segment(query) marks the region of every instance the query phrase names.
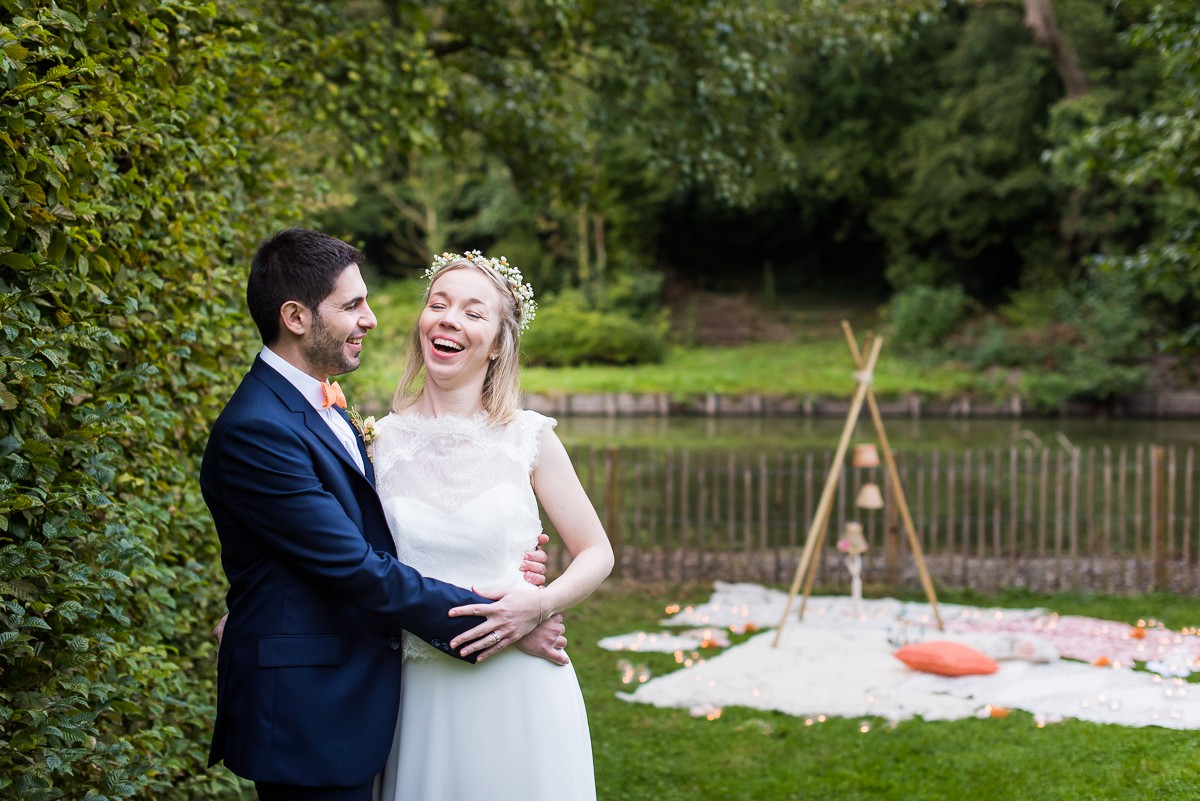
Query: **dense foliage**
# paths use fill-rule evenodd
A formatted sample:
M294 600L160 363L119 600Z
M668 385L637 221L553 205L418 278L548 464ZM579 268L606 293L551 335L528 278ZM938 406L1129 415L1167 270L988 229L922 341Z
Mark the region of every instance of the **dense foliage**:
M272 108L259 97L271 77L259 39L218 16L214 4L188 0L160 3L6 2L0 29L0 552L0 797L15 799L161 797L172 786L188 797L214 793L223 775L206 771L202 763L214 699L212 627L222 592L214 538L194 477L208 427L241 365L245 327L239 318L245 253L266 226L277 225L295 201L281 171L256 143L273 134Z
M1144 311L1158 343L1165 351L1200 352L1200 323L1195 312L1200 302L1200 119L1200 9L1185 0L1151 3L1148 16L1126 32L1125 38L1137 52L1153 54L1158 81L1149 103L1095 120L1061 145L1052 156L1059 177L1085 200L1090 213L1080 222L1092 224L1085 232L1097 242L1092 261L1100 270L1130 274L1138 307Z
M346 116L346 148L372 148L372 169L351 173L341 208L324 219L364 240L379 269L404 276L442 247L478 247L517 259L542 292L580 289L590 312L620 313L610 288L619 282L756 292L769 299L808 289L846 291L883 304L896 292L961 288L974 304L957 335L966 361L977 366L1003 350L1006 360L988 366L1019 371L1053 370L1060 360L1044 357L1057 340L1083 341L1087 333L1015 318L1096 281L1095 270L1118 268L1138 275L1126 330L1140 332L1139 342L1097 354L1113 381L1065 380L1053 396L1111 397L1141 386L1149 373L1124 369L1161 348L1195 352L1198 336L1189 312L1195 298L1194 154L1195 22L1187 3L1056 1L1051 5L1065 44L1077 55L1083 82L1068 86L1052 48L1031 30L1024 3L844 3L816 0L797 5L698 2L585 5L488 4L482 20L475 4L355 4L346 19L319 17L328 38L353 38L368 63L399 63L444 113L428 119L418 136L378 136L379 118L393 112L380 104L364 122L359 95L376 96L387 70L345 72L354 90L321 97L318 112ZM426 51L396 44L410 28L420 31ZM936 337L940 319L908 344Z
M795 49L832 54L887 51L939 4L932 2L811 2L786 12L770 4L696 0L692 2L628 2L554 5L553 15L538 3L476 3L395 6L376 2L357 3L345 20L326 19L325 36L370 29L354 39L386 61L405 31L418 30L430 57L419 70L423 85L440 87L434 94L445 113L428 120L422 140L368 136L376 147L372 169L356 171L345 187L346 207L326 211L324 225L362 239L378 270L400 277L420 269L440 250L473 247L509 256L557 311L530 336L526 351L536 364L656 362L664 346L661 323L656 312L662 280L654 242L663 208L671 196L694 188L724 205L744 205L777 176L792 171L796 157L785 141L786 69ZM385 72L368 77L355 70L352 92L322 102L349 109L348 136L358 148L364 140L359 94L375 95Z
M1038 408L1054 411L1070 398L1108 399L1147 388L1148 377L1187 386L1200 340L1195 318L1200 257L1197 241L1197 32L1200 26L1193 3L1055 1L1053 5L1063 37L1076 50L1089 90L1069 97L1051 52L1030 33L1021 3L955 3L883 54L852 53L846 58L798 52L792 62L786 128L795 170L760 188L759 200L744 210L732 210L700 192L671 197L665 207L658 257L701 286L744 291L837 291L888 304L894 344L917 351L938 343L937 356L955 358L966 369L996 374L998 392L1024 391ZM1179 354L1173 361L1155 358L1155 371L1144 369L1158 348ZM1124 300L1109 303L1107 288L1120 286ZM1132 280L1102 273L1128 273Z

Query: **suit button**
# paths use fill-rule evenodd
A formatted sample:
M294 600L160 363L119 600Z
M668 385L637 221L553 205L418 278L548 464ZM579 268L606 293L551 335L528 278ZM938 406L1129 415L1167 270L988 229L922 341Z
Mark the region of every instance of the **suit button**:
M392 638L389 640L388 647L392 650L398 650L401 646L401 641L397 638Z

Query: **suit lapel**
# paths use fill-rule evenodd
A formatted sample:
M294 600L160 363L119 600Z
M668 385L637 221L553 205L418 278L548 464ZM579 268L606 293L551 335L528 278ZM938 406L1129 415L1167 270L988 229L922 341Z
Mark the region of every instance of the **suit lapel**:
M375 484L373 466L368 454L363 437L363 433L351 419L347 410L335 407L335 409L346 422L354 433L357 447L363 466L363 473L374 488Z
M289 411L301 415L307 428L357 475L369 481L374 486L373 477L369 478L360 470L342 443L329 425L301 393L278 372L256 357L250 373L270 387ZM338 410L349 423L345 410ZM362 448L361 438L356 436L361 452ZM364 465L369 464L364 455Z
M363 432L358 431L358 429L352 425L355 431L357 444L364 468L365 475L367 479L374 488L375 485L375 477L372 460L367 450L363 436Z

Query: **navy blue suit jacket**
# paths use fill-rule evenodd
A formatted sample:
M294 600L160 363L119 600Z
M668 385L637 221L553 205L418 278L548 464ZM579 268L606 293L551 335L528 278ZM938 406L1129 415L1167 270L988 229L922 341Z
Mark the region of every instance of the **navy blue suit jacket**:
M209 764L223 760L233 772L248 779L318 787L352 786L368 782L383 766L391 746L399 703L401 675L401 628L450 653L448 641L482 621L480 617L448 618L450 607L487 600L455 586L424 577L397 560L366 452L364 476L319 413L284 377L258 358L213 426L203 460L200 484L221 541L221 558L228 581L228 619L218 657L218 701Z

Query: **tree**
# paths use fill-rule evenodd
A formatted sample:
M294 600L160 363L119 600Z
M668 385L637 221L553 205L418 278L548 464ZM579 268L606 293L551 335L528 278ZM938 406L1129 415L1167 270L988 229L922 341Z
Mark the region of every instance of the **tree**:
M1192 3L1180 0L1151 3L1148 16L1129 30L1128 42L1136 49L1153 54L1161 82L1148 109L1107 119L1094 114L1092 123L1056 149L1051 160L1064 184L1086 192L1092 201L1092 219L1118 221L1133 219L1136 224L1098 228L1092 261L1102 269L1125 272L1135 277L1143 310L1155 321L1155 332L1163 349L1195 352L1200 346L1200 326L1193 311L1200 306L1200 229L1195 210L1200 207L1200 127L1196 122L1200 101L1200 20Z
M1089 90L1089 82L1072 45L1059 29L1051 0L1025 0L1025 14L1024 23L1036 42L1046 49L1055 65L1069 101L1084 96Z
M933 0L805 3L785 13L772 4L711 0L682 2L620 0L607 3L554 5L536 2L356 3L348 16L316 10L276 21L292 30L301 48L320 34L330 52L371 52L364 60L378 68L336 72L342 60L331 64L330 84L353 82L354 92L318 98L327 115L348 118L342 152L365 150L376 165L399 165L400 170L356 171L357 195L378 197L385 193L371 184L407 180L406 164L425 164L424 152L442 150L455 169L482 178L481 166L498 160L509 172L517 201L533 207L525 217L547 219L549 235L566 244L555 263L578 279L599 276L648 238L622 207L650 193L700 191L727 204L747 203L760 188L790 173L794 159L783 138L784 73L791 53L801 49L837 53L856 48L886 49L922 16L939 7ZM418 83L426 91L419 136L399 137L392 128L412 129L413 119L376 123L389 111L390 86L398 81L409 91ZM354 122L361 107L375 109L370 127ZM407 236L393 225L392 239ZM654 215L636 215L648 226Z

